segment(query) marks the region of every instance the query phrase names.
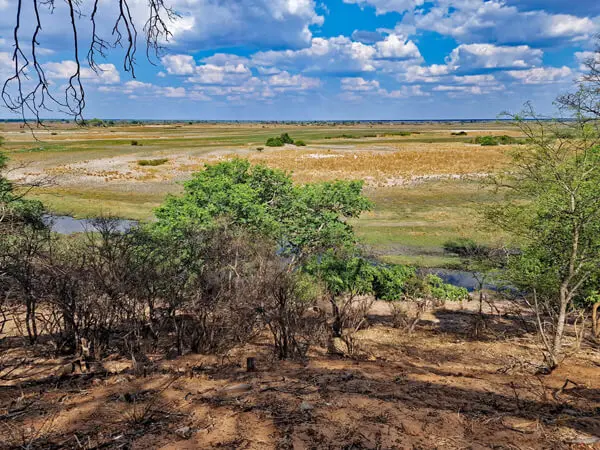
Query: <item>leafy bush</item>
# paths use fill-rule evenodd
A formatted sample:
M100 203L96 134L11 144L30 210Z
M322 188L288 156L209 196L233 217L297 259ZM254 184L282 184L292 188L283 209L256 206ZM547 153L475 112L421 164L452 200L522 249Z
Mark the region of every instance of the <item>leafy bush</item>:
M296 146L306 146L306 143L304 141L300 140L296 140L295 143Z
M480 145L485 146L496 146L501 144L504 145L517 144L521 142L521 140L512 137L507 135L503 135L499 136L479 136L475 138L473 142Z
M89 120L86 124L86 125L94 127L100 127L104 126L104 122L101 119L96 118Z
M500 144L506 145L511 144L515 144L520 142L520 140L516 138L506 135L501 135L503 136L498 136L496 137Z
M431 295L435 300L450 301L459 301L470 298L467 289L449 284L443 282L441 278L435 275L430 274L425 279L430 288Z
M480 136L476 138L475 137L474 143L478 144L482 146L495 146L499 145L499 143L497 139L493 136Z
M288 133L282 133L280 137L281 137L282 142L285 144L294 144L294 140L290 137Z
M283 133L278 137L276 137L268 138L266 142L266 146L273 147L280 147L285 145L286 144L294 144L294 140L290 137L288 133Z
M415 269L411 267L398 265L394 265L392 266L383 266L378 268L373 285L373 290L376 297L377 298L382 300L391 301L401 300L404 296L406 284L409 279L416 276Z
M268 138L265 145L269 147L281 147L285 145L283 141L280 137L277 137L273 138Z
M138 159L137 164L141 166L159 166L164 164L168 162L170 160L166 158L161 158L159 159L143 160L139 160Z

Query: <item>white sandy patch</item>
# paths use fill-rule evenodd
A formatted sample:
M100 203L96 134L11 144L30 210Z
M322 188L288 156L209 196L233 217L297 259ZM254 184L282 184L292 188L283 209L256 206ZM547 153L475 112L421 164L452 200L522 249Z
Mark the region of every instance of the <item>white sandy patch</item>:
M336 158L340 157L344 157L344 155L334 154L321 154L316 153L312 154L304 155L303 158L319 159Z

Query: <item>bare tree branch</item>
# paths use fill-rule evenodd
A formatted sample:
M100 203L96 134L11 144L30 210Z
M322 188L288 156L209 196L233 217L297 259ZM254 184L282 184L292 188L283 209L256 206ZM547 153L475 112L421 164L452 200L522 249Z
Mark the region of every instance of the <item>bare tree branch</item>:
M58 111L78 121L82 121L86 102L85 88L82 79L83 69L80 56L81 42L87 41L81 32L88 29L81 26L81 20L86 16L81 10L85 0L65 0L68 10L68 20L74 47L73 56L75 67L62 91L62 95L52 91L52 84L39 57L40 39L43 29L42 16L39 8L47 8L50 14L54 14L56 0L31 0L34 29L30 36L31 50L26 50L22 44L24 32L22 26L29 18L24 11L27 0L17 0L13 33L12 74L3 82L1 94L4 104L9 110L19 116L27 127L42 126L42 116L44 112ZM104 70L98 60L106 58L110 50L118 46L124 48L123 67L135 79L135 73L138 33L133 14L128 0L116 0L112 11L100 12L100 0L88 0L91 6L89 47L87 49L87 65L98 75ZM143 27L146 44L146 56L153 65L151 54L158 58L172 35L169 25L179 17L175 11L165 4L165 0L147 0L148 18ZM112 42L100 35L98 22L106 16L113 17Z

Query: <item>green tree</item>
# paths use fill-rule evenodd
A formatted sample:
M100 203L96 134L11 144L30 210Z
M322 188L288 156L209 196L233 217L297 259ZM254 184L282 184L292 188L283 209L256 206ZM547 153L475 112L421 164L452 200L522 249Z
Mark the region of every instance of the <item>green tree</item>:
M597 126L578 115L573 123L559 123L531 122L517 116L517 122L531 144L513 153L513 163L497 181L501 189L508 191L508 200L495 207L489 208L486 215L489 221L512 234L522 252L509 257L508 280L527 295L537 315L538 327L550 368L556 367L562 359L565 327L569 312L575 307L586 283L596 275L600 267L600 143ZM569 127L572 132L565 138L564 127Z
M155 227L176 233L189 227L212 227L220 218L278 241L282 251L299 257L328 248L352 246L356 239L351 226L346 222L346 218L356 218L364 211L369 209L371 204L362 194L362 182L342 181L301 185L294 185L288 173L258 165L253 166L246 160L237 159L230 161L206 166L205 170L196 174L190 181L186 182L184 195L177 197L171 195L156 212L157 220Z

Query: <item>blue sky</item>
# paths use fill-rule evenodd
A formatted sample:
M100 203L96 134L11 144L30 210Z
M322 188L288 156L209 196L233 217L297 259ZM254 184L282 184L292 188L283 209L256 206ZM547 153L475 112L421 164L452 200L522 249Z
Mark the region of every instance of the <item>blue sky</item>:
M525 101L531 100L539 111L550 114L555 96L571 88L580 73L581 62L597 48L594 36L600 32L600 1L591 0L165 0L181 17L171 25L173 36L164 54L152 64L145 60L144 41L140 38L135 80L123 68L122 49L110 51L99 75L86 68L83 72L87 99L86 117L164 119L274 120L495 118L504 110L517 111ZM74 54L66 20L68 12L63 2L57 2L55 12L42 11L41 56L52 87L58 92L73 71ZM0 78L5 79L10 73L15 0L0 0ZM116 1L100 0L98 31L109 39L116 14ZM84 1L77 27L84 44L90 40L89 1ZM146 17L145 0L130 0L133 19L141 31ZM21 39L30 40L32 12L25 8ZM7 110L0 108L1 118L11 118Z

